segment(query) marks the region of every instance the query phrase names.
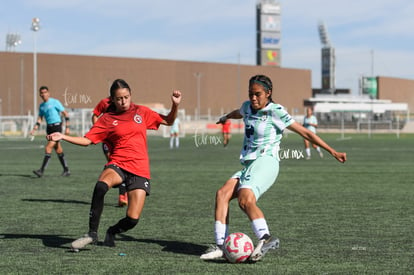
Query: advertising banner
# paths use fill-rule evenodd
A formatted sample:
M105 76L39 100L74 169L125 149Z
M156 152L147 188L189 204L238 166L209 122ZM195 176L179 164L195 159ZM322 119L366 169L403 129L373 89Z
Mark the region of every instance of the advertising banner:
M377 83L377 78L375 77L363 77L362 86L362 88L363 94L367 94L368 95L372 98L377 98L378 94Z
M260 38L261 45L260 45L262 49L280 49L281 47L280 41L281 35L279 32L263 32L259 35L261 36L261 40Z
M281 9L280 5L277 1L265 0L260 0L256 6L256 18L257 22L256 29L256 43L257 49L256 53L257 65L264 65L281 67L280 59L281 37Z
M261 14L261 20L260 18L261 26L261 31L273 31L280 32L281 30L281 22L280 15L273 15Z
M267 50L262 49L261 52L261 65L274 66L280 66L281 62L281 60L280 49L276 50L267 49Z
M262 13L271 14L280 14L281 10L280 5L275 2L276 3L262 3L261 6L261 11Z

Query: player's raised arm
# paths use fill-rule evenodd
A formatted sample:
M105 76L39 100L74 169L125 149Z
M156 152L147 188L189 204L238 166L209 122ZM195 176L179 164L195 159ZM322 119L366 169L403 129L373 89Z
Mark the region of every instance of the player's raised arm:
M173 124L177 116L178 109L178 105L180 104L182 96L181 92L178 90L174 90L171 97L172 103L171 109L168 115L163 117L164 119L164 120L161 124L167 125L170 126Z

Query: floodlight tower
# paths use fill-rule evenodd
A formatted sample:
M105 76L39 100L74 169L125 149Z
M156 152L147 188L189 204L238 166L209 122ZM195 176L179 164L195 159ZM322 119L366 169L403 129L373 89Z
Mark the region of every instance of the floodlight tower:
M323 22L319 22L318 27L319 34L320 40L323 46L321 52L322 53L321 58L321 72L322 88L322 92L326 92L332 94L334 93L335 89L335 51L330 42L329 39L325 24Z
M9 51L14 52L16 47L17 46L21 44L21 38L19 34L17 33L8 33L6 36L6 51Z

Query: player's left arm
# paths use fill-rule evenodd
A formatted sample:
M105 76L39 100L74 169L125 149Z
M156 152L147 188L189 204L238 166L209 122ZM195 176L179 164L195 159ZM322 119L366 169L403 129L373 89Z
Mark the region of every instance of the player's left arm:
M164 116L162 116L163 119L160 124L171 126L174 122L177 116L178 109L178 105L180 104L182 96L181 92L178 90L174 90L171 97L172 102L172 106L170 111L168 115Z
M317 145L321 147L327 151L340 162L342 162L342 163L346 161L346 153L342 152L338 152L327 144L327 143L318 136L300 124L296 122L293 122L290 126L286 127L290 130L300 135L304 138L312 143Z
M244 116L242 116L239 109L235 109L229 113L220 117L216 124L223 124L229 119L240 119Z

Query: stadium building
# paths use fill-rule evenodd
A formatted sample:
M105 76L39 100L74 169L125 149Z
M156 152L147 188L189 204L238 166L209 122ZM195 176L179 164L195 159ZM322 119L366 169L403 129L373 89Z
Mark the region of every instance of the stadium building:
M249 78L255 74L264 74L270 76L274 84L274 100L286 107L292 115L303 115L305 106L310 102L316 102L312 99L311 71L306 69L286 68L274 66L261 66L149 59L49 54L42 53L37 56L38 70L38 86L47 85L50 89L52 96L57 98L69 109L73 111L77 109L91 109L103 98L109 95L109 88L113 80L117 78L123 78L129 83L132 89L133 101L139 104L169 108L170 104L169 96L173 89L180 89L183 93L183 101L180 107L185 112L186 120L192 121L196 119L213 120L218 116L231 110L240 105L242 101L247 100L247 87ZM37 90L33 86L33 53L0 52L0 82L2 83L0 91L0 116L29 116L33 114L34 106L34 94L40 100ZM385 77L377 77L378 85L378 99L396 102L406 102L408 110L414 110L414 81Z

